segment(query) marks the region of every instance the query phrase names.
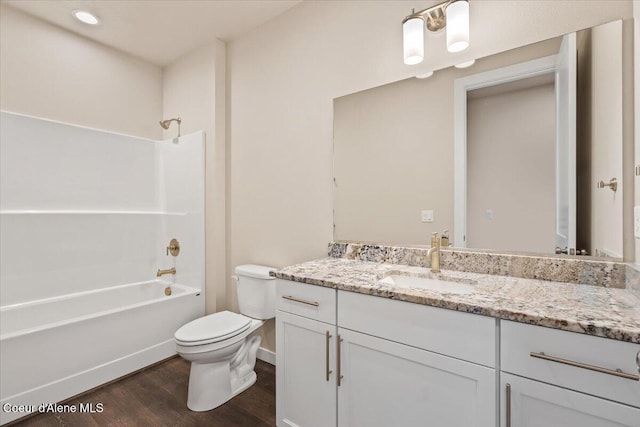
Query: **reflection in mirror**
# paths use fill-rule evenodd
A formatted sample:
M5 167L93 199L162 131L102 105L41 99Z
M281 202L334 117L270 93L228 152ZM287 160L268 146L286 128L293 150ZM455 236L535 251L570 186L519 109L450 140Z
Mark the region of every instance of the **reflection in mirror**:
M483 58L467 69L446 68L425 79L409 79L334 99L334 239L394 244L429 245L429 233L450 230L456 246L504 251L552 253L557 249L582 249L590 255L622 257L622 192L596 186L596 182L616 178L621 186L622 165L622 21L579 32L573 36L577 51L577 85L564 101L560 98L563 37L553 39ZM465 126L454 125L457 107L454 92L455 84L492 71L544 60L553 62L551 70L528 78L469 88L464 94ZM465 145L462 155L454 143L464 127ZM433 211L433 220L423 223L423 211ZM464 194L464 214L460 215L458 199ZM575 143L561 136L573 134ZM464 186L460 185L459 176L464 177Z
M454 80L454 114L455 139L454 144L455 202L454 213L455 244L459 246L482 247L500 250L544 252L553 247L560 251L564 248L575 248L576 208L575 162L576 156L576 35L572 33L563 37L557 54L475 74ZM520 236L516 241L511 236Z
M467 142L466 146L467 168L466 207L461 208L467 213L465 222L460 223L462 239L453 243L457 246L517 251L547 252L556 245L554 233L556 216L553 209L540 209L556 205L556 194L555 100L553 72L540 76L527 78L467 92Z

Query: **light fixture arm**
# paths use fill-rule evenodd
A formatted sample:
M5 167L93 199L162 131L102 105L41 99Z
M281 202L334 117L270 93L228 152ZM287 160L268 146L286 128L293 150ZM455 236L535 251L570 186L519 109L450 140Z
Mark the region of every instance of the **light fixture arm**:
M417 12L413 9L411 14L404 18L402 22L404 24L407 20L418 18L424 21L427 29L434 32L444 29L446 26L446 7L458 0L448 0Z

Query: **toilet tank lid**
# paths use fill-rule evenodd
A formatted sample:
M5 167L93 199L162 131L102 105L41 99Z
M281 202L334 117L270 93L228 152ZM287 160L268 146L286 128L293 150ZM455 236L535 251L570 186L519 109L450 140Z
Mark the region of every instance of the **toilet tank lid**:
M277 268L259 265L249 264L241 265L235 268L235 273L239 276L251 277L268 280L276 279L268 274L271 271L277 270Z

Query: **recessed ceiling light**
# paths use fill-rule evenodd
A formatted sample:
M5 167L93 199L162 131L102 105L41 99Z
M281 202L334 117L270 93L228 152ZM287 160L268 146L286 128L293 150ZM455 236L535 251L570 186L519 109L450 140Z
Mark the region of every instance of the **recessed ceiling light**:
M93 25L97 25L101 22L98 17L97 17L91 13L83 10L76 10L72 12L73 16L80 21L86 24Z
M433 71L429 71L422 74L416 75L415 77L419 79L425 79L431 77L434 73Z
M475 63L475 59L472 60L460 63L455 65L455 67L460 69L467 68L471 66Z

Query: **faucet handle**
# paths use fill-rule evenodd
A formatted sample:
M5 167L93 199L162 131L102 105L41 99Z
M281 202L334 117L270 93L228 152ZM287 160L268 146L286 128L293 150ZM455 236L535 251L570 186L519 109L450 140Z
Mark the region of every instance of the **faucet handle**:
M166 247L166 255L168 256L170 252L173 257L178 256L180 252L180 244L178 240L174 238L170 240L170 245Z
M449 247L450 243L449 236L449 230L447 229L445 229L442 234L440 242L442 247Z
M431 246L434 247L439 246L438 232L434 232L432 233L431 242Z

